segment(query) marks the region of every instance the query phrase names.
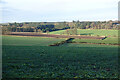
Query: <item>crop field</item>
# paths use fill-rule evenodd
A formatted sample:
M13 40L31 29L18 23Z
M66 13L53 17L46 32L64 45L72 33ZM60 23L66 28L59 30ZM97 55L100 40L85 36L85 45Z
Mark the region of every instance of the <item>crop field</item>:
M58 42L63 41L66 39L58 38L47 38L37 37L9 36L3 36L2 38L3 42L2 46L3 52L2 54L3 58L3 78L118 78L118 46L116 45L105 45L87 44L67 43L66 43L60 46L47 46L49 45ZM117 42L116 40L115 44Z
M30 33L24 32L13 32L8 35L24 36L32 36L36 37L34 36L41 37L46 37L59 38L71 38L84 39L104 39L106 37L94 36L85 36L71 35L67 36L69 35L60 35L50 34L36 33L28 32Z
M82 43L82 42L93 43L98 43L111 44L120 44L118 42L118 38L116 37L114 38L107 38L103 40L99 40L91 39L74 39L73 42L77 42Z
M47 46L51 44L65 40L65 38L58 38L60 39L54 38L49 38L41 37L43 38L37 37L33 37L19 36L5 36L1 37L3 38L3 45L7 45L18 46Z

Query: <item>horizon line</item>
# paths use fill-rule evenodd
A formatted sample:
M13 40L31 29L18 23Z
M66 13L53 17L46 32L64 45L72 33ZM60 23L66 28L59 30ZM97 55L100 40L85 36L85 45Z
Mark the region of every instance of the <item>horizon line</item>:
M96 22L101 21L99 22L110 21L120 21L120 20L80 20L82 21L78 20L73 20L71 21L17 21L5 22L0 22L0 24L5 23L16 23L14 22L18 23L31 22L52 22L50 23L55 22L71 22L75 21L76 23L76 21L83 22Z

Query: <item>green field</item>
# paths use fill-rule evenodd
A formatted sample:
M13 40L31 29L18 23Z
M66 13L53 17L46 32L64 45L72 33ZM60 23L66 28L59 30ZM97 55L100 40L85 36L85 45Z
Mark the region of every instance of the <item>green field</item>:
M97 35L102 36L106 36L107 38L103 40L89 39L74 39L73 42L81 42L94 43L99 43L112 44L118 44L118 30L99 30L95 29L97 30L83 29L79 29L77 30L78 34L82 35L86 35L90 36L88 35L93 36L99 36ZM62 34L64 32L65 33L65 30L59 30L61 31L56 31L49 33L52 34ZM65 35L66 35L67 34L65 34Z
M111 44L118 44L118 38L116 37L114 38L107 38L103 40L90 39L75 39L71 42L81 42L94 43L98 43Z
M30 37L25 37L7 36L3 36L2 38L3 42L2 46L3 52L2 54L3 58L3 78L118 78L118 46L110 45L105 45L87 44L80 44L70 43L66 43L60 46L48 46L48 45L65 40L66 39L50 38Z
M103 30L95 29L97 30L85 29L78 29L77 31L78 35L89 35L90 34L92 36L98 36L96 35L103 36L109 36L113 37L116 36L117 38L118 34L118 30ZM66 32L66 30L62 30L58 31L50 32L50 34L63 34L61 33Z
M47 46L54 43L62 41L66 40L65 39L59 38L60 39L54 38L49 38L41 37L43 38L37 37L29 37L21 36L23 37L17 36L4 36L2 37L3 39L3 45L7 45L18 46Z

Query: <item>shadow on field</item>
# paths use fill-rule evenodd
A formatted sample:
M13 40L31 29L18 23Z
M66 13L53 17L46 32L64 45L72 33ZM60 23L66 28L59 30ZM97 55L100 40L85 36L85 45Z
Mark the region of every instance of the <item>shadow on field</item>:
M85 33L83 34L79 34L82 35L92 35L94 33Z
M106 39L108 37L104 37L102 40Z
M59 42L49 45L47 46L59 46L63 44L73 42L71 41L75 38L68 38L67 40Z

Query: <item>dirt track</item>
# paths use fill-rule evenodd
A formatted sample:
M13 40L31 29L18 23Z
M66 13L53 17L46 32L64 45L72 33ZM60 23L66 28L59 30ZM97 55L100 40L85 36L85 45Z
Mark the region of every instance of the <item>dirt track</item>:
M78 36L73 35L75 36L71 35L61 35L47 34L42 34L38 33L24 32L13 32L8 35L11 35L24 36L34 36L45 37L49 37L62 38L73 38L84 39L82 38L87 39L104 39L106 37L101 37L89 36L85 36L81 35L83 36L77 35Z

